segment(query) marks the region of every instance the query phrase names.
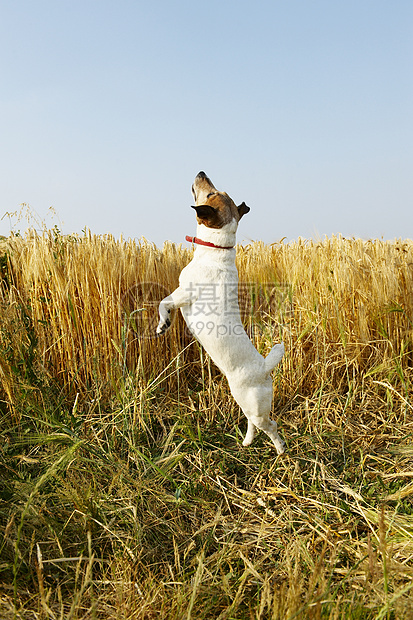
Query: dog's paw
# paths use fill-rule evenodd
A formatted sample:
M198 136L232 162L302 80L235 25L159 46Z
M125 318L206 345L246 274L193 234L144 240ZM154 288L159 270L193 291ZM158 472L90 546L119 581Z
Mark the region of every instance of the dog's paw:
M248 429L242 444L245 447L250 446L253 441L256 434L256 430L255 426L251 423L249 421L248 425Z
M280 455L284 453L286 449L286 445L284 441L282 440L277 431L277 425L275 421L272 421L271 426L272 428L269 430L267 430L267 433L270 438L276 449L278 454Z
M168 330L171 325L171 308L165 308L163 302L161 302L159 308L159 314L160 320L156 330L156 333L158 336L164 334Z
M171 326L171 322L169 318L165 319L167 320L161 320L158 325L156 331L157 336L163 335L169 328Z
M286 450L286 445L284 441L279 438L278 440L273 440L273 442L277 451L278 455L282 455Z

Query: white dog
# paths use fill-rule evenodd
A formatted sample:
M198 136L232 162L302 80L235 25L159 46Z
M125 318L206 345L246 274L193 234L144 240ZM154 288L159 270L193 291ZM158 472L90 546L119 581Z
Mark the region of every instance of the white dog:
M226 193L218 191L204 172L199 172L192 187L197 220L197 237L186 239L196 244L193 260L181 271L178 289L161 301L159 307L160 322L157 328L157 335L163 334L171 325L171 311L179 307L190 330L227 378L233 396L248 420L248 429L243 443L244 447L252 443L257 428L263 430L272 440L279 454L284 452L285 446L277 432L277 424L269 419L273 396L271 372L284 356L284 347L282 343L274 346L266 358L260 355L248 337L241 322L238 301L238 274L235 264L235 252L236 232L239 221L250 209L244 202L238 207Z

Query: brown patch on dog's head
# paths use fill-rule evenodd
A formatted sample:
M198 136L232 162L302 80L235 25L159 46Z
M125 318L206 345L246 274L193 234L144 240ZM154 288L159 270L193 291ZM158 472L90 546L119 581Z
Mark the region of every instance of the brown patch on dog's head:
M244 202L237 207L232 199L224 192L218 191L204 172L200 172L197 176L192 187L192 191L196 204L193 208L197 211L197 222L211 228L221 228L234 220L238 223L242 216L250 211L249 207Z

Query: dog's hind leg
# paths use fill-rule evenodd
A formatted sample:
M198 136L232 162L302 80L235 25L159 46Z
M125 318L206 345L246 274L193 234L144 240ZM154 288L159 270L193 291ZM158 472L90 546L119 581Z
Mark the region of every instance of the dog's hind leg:
M262 429L270 438L276 448L278 454L283 454L285 451L285 443L280 437L277 431L277 423L274 421L268 420L269 424L269 428L265 429L265 428Z
M262 385L247 387L242 383L238 384L230 384L231 391L235 399L241 408L248 421L248 429L243 444L245 446L250 445L255 435L256 429L262 430L269 436L277 450L278 454L282 454L285 450L285 444L279 436L277 430L277 424L269 418L272 402L272 382L269 376Z
M249 418L248 421L248 427L246 435L243 441L243 446L249 446L252 442L256 434L256 428L255 426Z
M251 426L254 427L254 435L255 433L255 427L265 432L273 443L276 449L278 454L283 454L285 451L285 443L280 437L277 431L277 422L270 420L268 416L248 416L248 429L247 434L245 439L249 438L250 430ZM243 445L249 445L250 442L246 444L244 439Z

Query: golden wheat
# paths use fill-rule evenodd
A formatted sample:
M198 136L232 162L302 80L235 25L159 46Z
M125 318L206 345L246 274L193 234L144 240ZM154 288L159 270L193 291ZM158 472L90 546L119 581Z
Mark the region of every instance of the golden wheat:
M306 384L313 391L326 382L341 383L347 375L377 373L381 379L396 362L402 370L411 366L411 345L413 334L413 242L366 241L334 237L323 242L304 241L266 246L258 242L238 249L237 260L241 282L265 287L258 314L247 298L245 307L246 320L253 318L255 343L262 351L270 348L273 341L284 339L287 351L283 372L283 389L306 392ZM94 384L105 385L126 367L141 366L147 377L159 375L168 360L177 357L190 341L181 319L164 339L155 339L156 303L176 286L180 270L191 258L190 250L167 243L161 251L146 241L116 240L110 236L56 237L51 232L41 235L31 232L24 238L12 236L6 243L14 280L9 289L2 291L3 305L7 310L25 303L34 324L43 366L54 377L67 384L72 382L78 391ZM199 348L193 346L183 356L185 366L199 360Z

